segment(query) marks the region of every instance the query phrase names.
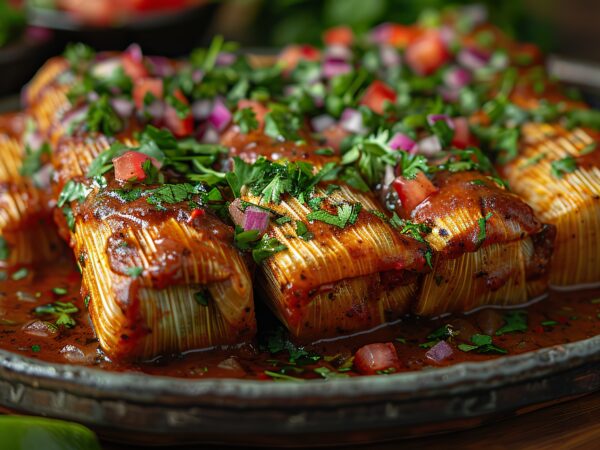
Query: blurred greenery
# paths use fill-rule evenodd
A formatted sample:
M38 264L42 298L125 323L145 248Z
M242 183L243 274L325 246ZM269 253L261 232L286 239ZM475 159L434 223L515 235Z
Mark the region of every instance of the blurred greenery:
M7 0L0 0L0 47L4 46L12 40L17 38L25 27L25 19L24 14L11 6Z
M555 47L551 27L540 18L536 18L527 7L530 2L518 0L455 0L451 1L435 0L262 0L261 9L252 31L257 39L257 44L280 46L292 42L318 43L323 29L340 24L350 25L356 32L364 32L379 23L388 21L408 24L413 22L429 10L441 10L455 5L482 4L488 8L491 21L501 27L504 31L521 40L535 42L547 51Z

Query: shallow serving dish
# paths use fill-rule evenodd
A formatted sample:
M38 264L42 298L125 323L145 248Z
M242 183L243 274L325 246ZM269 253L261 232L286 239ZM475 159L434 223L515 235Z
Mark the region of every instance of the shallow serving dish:
M444 368L382 376L297 383L216 379L190 380L125 373L106 372L91 368L47 363L0 350L0 404L9 410L77 421L92 427L107 439L131 443L147 443L168 445L206 442L231 444L296 446L355 443L404 438L468 428L507 416L528 412L551 403L562 401L600 389L600 335L589 339L518 355L477 363L464 363Z

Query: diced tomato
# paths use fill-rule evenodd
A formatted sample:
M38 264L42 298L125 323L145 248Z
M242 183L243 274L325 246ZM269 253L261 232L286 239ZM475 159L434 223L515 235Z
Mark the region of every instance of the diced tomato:
M407 216L423 201L432 194L438 191L438 190L426 176L423 172L418 172L417 176L413 179L407 179L401 176L397 177L391 184L397 193L400 201L402 205L402 209L406 216Z
M128 9L135 11L145 12L145 11L168 10L175 10L180 9L186 6L188 2L185 0L128 0Z
M134 103L138 109L142 109L144 106L144 99L147 93L151 93L156 99L161 100L163 97L163 83L162 79L158 78L142 78L135 81L132 95L133 97Z
M194 220L202 217L206 214L205 210L201 209L193 209L188 220L188 222L190 222L194 221Z
M142 61L138 61L131 56L131 55L127 53L123 53L121 58L125 74L135 81L141 78L149 77L149 72L147 68Z
M259 128L263 126L265 117L268 112L267 106L257 101L243 99L238 101L237 108L240 109L251 108L254 112L257 120L259 124Z
M323 39L324 43L329 46L334 45L351 46L354 40L354 36L353 32L351 28L347 26L339 26L328 29L324 32Z
M468 119L463 117L458 117L453 119L454 129L454 134L452 144L455 147L462 149L474 144L473 139L470 132L469 126Z
M320 51L316 48L310 45L289 45L283 49L278 58L278 62L282 63L285 71L290 71L294 69L300 61L318 61L321 56Z
M360 373L368 375L375 374L380 371L398 371L401 367L396 349L392 343L377 343L366 345L362 347L355 353L354 366Z
M394 90L386 84L376 79L366 90L360 102L363 105L365 105L378 114L383 114L386 102L395 103L397 98L397 96Z
M449 60L450 54L445 44L437 31L429 31L420 37L414 42L407 47L405 57L408 64L413 71L420 75L429 75L434 72Z
M193 118L191 111L186 117L182 118L178 115L177 110L171 105L166 105L165 110L165 117L164 115L165 124L174 135L176 137L185 137L190 136L193 132L194 127ZM188 101L181 91L177 90L173 94L178 100L187 105L189 105Z
M375 40L381 44L386 44L401 48L407 47L410 43L414 42L421 33L421 29L413 26L408 26L391 23L385 23L378 26L374 31L376 34Z
M135 151L129 151L112 160L114 166L116 179L122 181L128 181L135 180L140 181L146 179L146 174L143 169L143 164L148 160L152 158L143 153Z

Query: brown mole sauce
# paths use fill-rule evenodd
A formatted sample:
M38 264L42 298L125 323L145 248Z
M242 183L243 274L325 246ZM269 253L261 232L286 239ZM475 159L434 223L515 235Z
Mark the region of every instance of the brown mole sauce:
M79 364L117 372L132 372L190 378L233 378L266 379L265 370L276 371L289 360L287 353L271 354L256 343L230 348L223 348L166 357L143 363L112 362L101 353L82 299L79 294L81 280L73 260L66 257L55 264L30 270L25 278L13 281L10 271L5 281L0 281L0 348L49 362ZM460 351L456 346L461 342L467 342L473 334L493 334L503 323L501 310L483 309L469 314L457 314L435 319L407 317L398 322L364 334L310 345L304 348L324 356L316 365L304 366L304 374L296 375L307 378L320 378L312 369L320 365L335 370L335 359L347 359L363 344L378 342L394 342L404 371L436 367L468 361L483 361L501 356ZM571 342L591 337L600 333L600 289L565 292L550 292L547 298L523 308L528 311L528 331L493 336L494 344L507 350L509 355L523 353L549 346ZM444 324L449 324L461 333L453 341L454 355L440 365L426 358L426 350L418 345L428 341L427 335ZM35 307L57 301L71 302L81 310L72 316L77 324L73 329L60 328L55 333L40 325L42 320L55 321L50 316L37 316L33 311ZM264 341L265 333L277 326L275 319L257 302L259 317L260 341ZM66 288L67 294L58 296L52 288ZM351 370L348 375L358 375Z

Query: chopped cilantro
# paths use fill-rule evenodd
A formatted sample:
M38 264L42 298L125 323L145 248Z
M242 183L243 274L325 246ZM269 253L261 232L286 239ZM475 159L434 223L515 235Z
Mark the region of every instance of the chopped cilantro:
M132 278L136 278L140 276L143 272L143 268L138 266L133 266L135 267L130 267L125 270L126 275Z
M577 168L577 162L572 156L568 156L562 159L551 162L551 172L554 177L558 178L562 178L565 174L574 172Z
M346 373L340 373L336 371L332 371L332 370L326 367L319 367L314 369L314 372L318 374L323 378L327 380L327 379L342 378L348 378L350 375Z
M195 293L194 294L194 299L199 305L207 307L209 303L210 294L209 294L208 290L203 290Z
M504 325L496 331L496 335L500 336L507 333L518 332L522 332L527 331L528 327L527 320L527 311L520 310L516 311L510 311L505 313L503 318L504 320Z
M27 177L31 177L41 169L43 163L43 159L45 155L50 155L51 151L50 147L47 143L43 143L37 150L33 150L28 146L25 147L25 153L20 171L20 175Z
M304 379L277 372L266 370L265 369L264 374L267 375L276 381L288 381L301 382L305 381Z
M58 296L62 296L67 295L68 291L66 288L58 287L54 287L52 290L53 293Z
M493 353L504 354L508 353L506 349L501 348L493 344L492 336L487 335L476 334L471 337L471 344L462 343L457 346L462 351L467 352L474 351L478 353Z
M313 211L307 215L307 219L320 221L340 228L344 228L349 224L354 224L358 217L359 213L362 208L362 204L357 204L351 205L347 204L343 204L337 207L337 215L332 214L323 210Z
M35 344L31 346L31 351L35 353L39 353L41 350L41 346L39 344Z
M541 325L545 327L551 327L555 326L559 324L557 321L551 320L547 320L542 322L541 321Z
M101 95L99 99L90 105L86 114L86 119L87 129L92 132L100 132L111 137L123 129L123 121L110 104L109 97L106 95Z
M8 244L8 243L4 237L0 236L0 260L5 261L10 257L10 248Z
M291 222L292 220L291 218L286 216L281 216L283 217L280 217L275 220L276 224L281 225Z
M452 338L458 334L458 332L454 330L450 324L446 324L431 332L427 337L428 341L422 344L419 344L419 347L424 348L430 348L442 340L446 340Z
M11 278L16 281L22 280L28 276L29 272L27 268L20 268L12 274Z
M265 125L264 130L265 134L275 139L280 140L298 141L300 138L298 131L301 126L301 121L299 116L279 106L275 106L270 112L265 115Z
M313 152L317 155L324 156L330 156L334 155L334 153L333 149L329 148L321 148L316 150Z
M57 203L57 207L62 207L69 204L74 201L81 203L85 200L91 191L91 189L86 186L82 183L80 183L70 180L65 184L59 196Z
M249 107L237 110L233 117L233 122L239 126L240 130L243 134L248 134L250 131L258 129L259 124L256 118L256 115L253 109Z
M34 313L42 316L47 315L51 315L55 317L55 326L64 326L68 328L72 328L76 325L76 321L70 316L80 311L77 307L70 302L66 303L57 301L57 302L39 306L34 309Z
M484 241L486 237L486 229L487 221L491 218L493 214L492 212L488 212L485 216L478 219L479 232L478 233L478 245L481 245Z
M296 221L296 233L298 237L306 241L312 240L314 238L314 234L308 231L308 227L307 226L304 222L300 221Z
M277 253L282 251L287 250L287 247L275 238L270 238L266 233L252 250L252 256L255 262L259 264L271 256Z

